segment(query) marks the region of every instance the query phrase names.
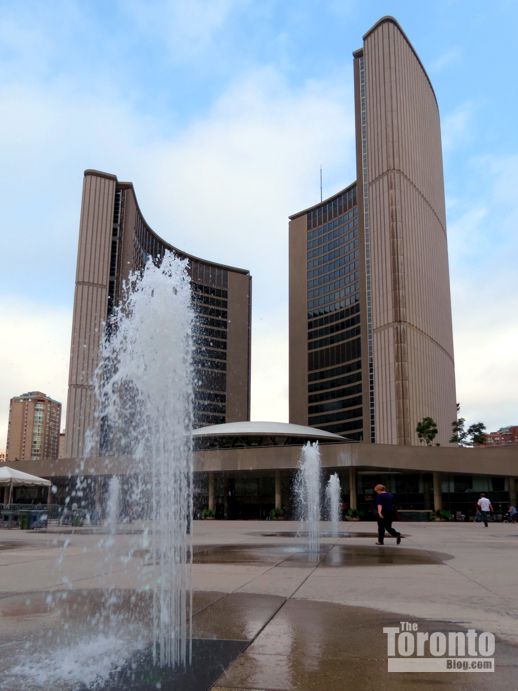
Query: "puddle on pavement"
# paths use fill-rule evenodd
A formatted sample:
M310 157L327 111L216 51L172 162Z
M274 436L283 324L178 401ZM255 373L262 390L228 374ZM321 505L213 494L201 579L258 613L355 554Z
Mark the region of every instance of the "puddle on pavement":
M412 549L388 545L381 547L374 545L321 545L317 561L309 555L304 545L264 545L251 546L235 545L195 547L193 559L194 564L240 564L282 566L315 566L318 561L319 567L344 567L390 565L440 564L452 558L449 554Z
M22 541L16 540L0 542L0 552L5 551L23 549L45 549L60 548L64 545L65 541L58 538L40 539L31 541L29 535L27 541ZM39 531L31 531L31 533L41 532Z
M377 539L377 530L371 531L339 531L336 535L329 532L321 532L319 537L330 538L360 538L373 537ZM280 531L276 532L261 533L261 537L295 538L302 538L307 537L307 531Z
M21 548L25 548L31 546L27 543L15 541L11 541L13 542L0 542L0 551L13 550L11 549Z
M387 674L387 636L383 631L384 627L399 627L401 620L411 620L421 631L431 633L467 630L457 624L428 620L422 620L376 610L315 601L290 599L277 613L250 645L230 666L212 687L212 691L235 689L273 689L315 691L342 691L346 689L383 689L387 691L413 691L417 688L432 691L439 689L471 691L516 688L516 647L497 641L494 674L481 674L408 672L404 674Z

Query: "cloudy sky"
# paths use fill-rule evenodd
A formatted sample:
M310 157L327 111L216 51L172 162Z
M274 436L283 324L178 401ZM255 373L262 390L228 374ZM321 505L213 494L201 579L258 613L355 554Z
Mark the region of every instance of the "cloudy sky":
M9 399L28 390L42 390L65 404L78 227L83 171L87 168L101 169L133 182L146 220L165 240L195 255L249 269L253 276L253 360L252 419L287 420L287 216L320 200L319 169L322 164L324 197L355 180L352 68L352 51L362 46L362 36L381 15L395 15L418 53L436 89L442 120L458 401L468 422L484 421L489 430L518 422L518 146L516 72L517 3L510 0L445 0L423 4L407 0L91 0L0 0L0 257L0 450L5 448Z

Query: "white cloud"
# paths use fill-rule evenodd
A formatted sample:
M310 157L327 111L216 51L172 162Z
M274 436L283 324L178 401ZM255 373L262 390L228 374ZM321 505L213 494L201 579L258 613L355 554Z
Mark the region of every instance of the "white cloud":
M120 6L137 25L140 35L151 35L155 41L159 39L168 50L170 59L176 62L190 61L210 49L218 34L225 26L231 14L248 3L244 0L190 0L186 2L179 0L147 0L143 3L139 0L127 0Z
M475 160L472 165L473 175L470 182L471 191L463 196L462 201L452 206L450 212L456 216L449 226L449 235L457 390L457 397L461 405L461 415L471 422L483 421L489 431L518 421L518 312L517 273L514 259L518 254L518 201L512 181L518 179L518 156L493 156Z
M468 101L457 106L454 110L443 117L441 122L442 140L443 150L447 153L463 144L470 143L474 136L473 131L476 113L478 108L477 104L472 101Z
M288 354L287 311L282 311L264 318L254 319L252 353L252 393L251 420L288 422Z
M428 72L434 75L443 71L458 62L462 56L462 51L458 46L445 51L432 60Z
M166 239L187 251L219 261L251 269L258 286L253 295L259 302L271 300L271 275L281 278L287 267L287 235L288 215L316 202L319 197L319 166L321 162L334 192L354 179L353 114L343 106L348 100L343 88L332 82L311 83L299 90L290 90L274 72L267 70L252 74L232 86L219 100L207 116L191 125L172 142L159 142L145 155L147 179L142 175L137 190L143 211L151 225ZM345 177L348 167L352 178Z
M97 168L134 182L141 209L151 226L166 240L191 254L250 269L253 275L254 361L253 415L287 419L287 311L288 215L319 200L319 165L323 164L326 187L332 193L354 180L354 122L350 84L343 83L343 75L291 89L272 68L251 73L233 83L203 117L166 137L161 123L136 113L128 102L111 95L102 78L87 91L64 79L45 88L33 88L23 84L6 86L0 92L0 115L5 124L0 133L3 164L0 176L4 225L0 242L2 255L10 257L3 270L2 324L9 337L3 341L0 356L2 364L0 434L6 430L9 397L38 388L65 403L68 362L69 334L58 343L70 313L32 303L30 295L71 307L83 168ZM16 283L16 293L10 301L4 296ZM281 310L284 319L271 318Z
M5 449L6 443L10 398L29 391L38 390L63 403L62 428L65 420L64 413L66 403L71 326L71 315L70 311L18 297L0 296L0 322L2 326L2 334L0 341L0 449Z

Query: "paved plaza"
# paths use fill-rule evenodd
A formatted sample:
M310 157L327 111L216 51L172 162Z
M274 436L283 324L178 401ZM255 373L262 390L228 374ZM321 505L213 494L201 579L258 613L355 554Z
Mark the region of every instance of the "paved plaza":
M383 547L377 546L374 522L341 523L339 537L325 536L330 524L322 523L320 557L312 562L304 550L304 538L296 536L297 524L285 521L232 522L194 521L193 626L195 670L169 688L188 689L334 690L343 689L514 689L518 683L518 525L491 522L488 529L477 523L399 523L404 538L400 547L389 537ZM134 605L135 584L145 575L152 580L153 566L141 548L141 534L135 526L109 538L109 553L127 555L108 568L98 552L100 535L89 529L36 531L0 530L0 613L3 621L0 633L0 689L53 688L57 689L88 688L88 675L78 687L46 671L44 663L28 682L21 672L20 657L29 658L66 629L72 642L75 630L95 608L97 595L108 585L125 594ZM397 627L405 621L425 632L487 631L496 635L495 671L491 673L387 673L387 627ZM55 595L67 590L70 595L67 612L60 611ZM137 616L144 627L146 604L142 598ZM55 665L61 665L59 645L53 651ZM102 646L96 653L98 666L104 658Z

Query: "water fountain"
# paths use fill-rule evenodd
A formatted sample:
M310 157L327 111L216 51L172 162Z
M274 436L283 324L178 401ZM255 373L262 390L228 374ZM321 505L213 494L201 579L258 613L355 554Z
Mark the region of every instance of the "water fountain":
M108 488L104 527L91 529L92 539L81 538L82 572L79 586L73 584L78 575L67 535L55 570L63 586L41 598L30 600L32 609L40 607L51 623L48 632L43 630L21 662L16 660L6 674L10 688L133 688L136 661L140 655L147 679L156 678L156 688L165 688L162 680L176 669L189 665L192 655L191 592L192 438L192 338L194 315L191 303L191 289L186 262L167 252L160 263L149 260L141 274L131 276L125 289L125 296L108 323L96 375L97 410L95 430L89 434L89 457L80 461L78 475L92 462L103 463L106 475L112 475ZM100 480L78 479L66 502L79 518L89 499L99 505L102 495ZM118 535L120 521L136 523L131 537ZM124 484L117 476L117 465L124 467ZM51 625L56 616L62 625ZM74 531L74 523L62 530Z
M338 536L338 531L340 514L340 496L341 490L339 477L336 472L329 477L326 487L326 502L327 516L331 524L331 534L334 538Z
M317 442L308 442L302 448L299 464L294 486L298 511L302 529L307 536L307 552L312 560L318 559L320 548L320 532L319 528L321 503L320 450Z
M149 519L149 544L152 563L156 563L156 574L153 585L153 658L161 667L185 664L190 658L190 624L187 613L190 596L190 549L189 528L192 509L192 343L193 315L190 283L185 262L167 252L159 266L149 259L142 276L133 274L127 287L126 298L110 320L107 337L103 342L97 376L98 415L101 452L121 457L132 466L129 475L133 474L130 502L138 514Z
M115 475L109 480L105 524L111 534L116 534L117 524L119 519L120 507L120 480L118 476Z

